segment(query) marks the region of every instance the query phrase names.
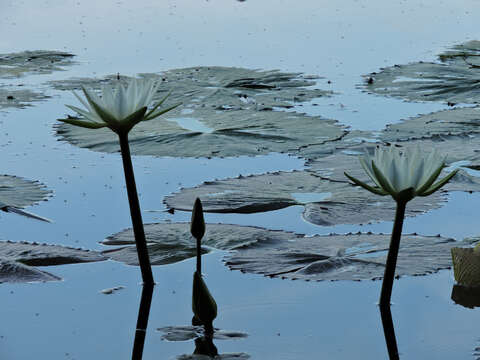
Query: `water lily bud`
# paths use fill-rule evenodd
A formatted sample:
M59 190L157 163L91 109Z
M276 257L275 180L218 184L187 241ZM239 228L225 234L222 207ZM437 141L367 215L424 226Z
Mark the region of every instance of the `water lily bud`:
M199 198L196 198L192 211L191 226L190 230L192 235L198 240L202 239L205 233L205 222L204 220L202 204Z
M213 321L217 315L217 305L202 277L198 272L194 272L193 281L192 308L195 318L201 322L206 327L211 326Z

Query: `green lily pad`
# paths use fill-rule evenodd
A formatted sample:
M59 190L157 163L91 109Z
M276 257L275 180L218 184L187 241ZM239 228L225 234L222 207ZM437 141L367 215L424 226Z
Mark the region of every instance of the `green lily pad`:
M476 170L480 169L480 153L476 150L480 148L480 135L476 133L469 133L471 134L454 135L446 136L440 135L436 135L423 139L414 139L403 142L398 142L397 145L419 146L423 151L428 152L437 149L442 155L446 156L445 160L447 164L458 164L462 167L469 168Z
M219 354L215 355L214 359L217 360L245 360L250 359L250 355L249 355L245 353L227 353L223 354ZM212 358L211 356L207 355L194 354L188 355L189 354L185 354L176 357L176 360L211 360Z
M162 119L139 123L129 134L129 143L133 154L138 155L168 156L177 157L222 157L246 155L253 156L275 152L285 152L314 143L324 143L342 136L344 129L334 121L290 112L270 111L261 112L249 110L239 110L221 111L199 110L194 113L201 115L205 119L202 126L212 129L205 131L194 131L183 128L173 121ZM77 127L66 124L62 124L57 127L57 134L61 139L78 146L101 152L119 152L119 147L118 139L115 134L107 129L98 129L94 130Z
M44 281L51 281L60 280L60 278L41 270L34 268L34 266L46 266L100 261L107 259L98 252L93 251L54 245L23 242L0 241L0 283L5 282L21 282Z
M5 282L9 283L32 282L38 282L57 281L61 280L61 278L44 271L13 261L10 261L0 258L0 284Z
M0 109L13 108L24 108L30 105L31 101L32 102L43 100L48 98L48 96L44 94L27 89L20 89L17 87L10 87L0 87Z
M478 103L480 99L480 41L470 41L463 44L457 45L450 50L440 54L438 63L428 62L418 62L405 65L396 65L382 69L377 73L373 73L365 76L368 80L364 86L366 91L378 94L391 96L413 101L441 101L453 103Z
M48 74L54 71L63 70L63 67L74 64L72 60L74 55L66 52L52 51L39 50L37 51L28 51L6 54L0 54L0 78L16 78L24 76L28 74Z
M27 51L16 53L4 54L0 54L0 78L7 79L20 78L28 75L49 74L55 71L64 70L64 67L74 64L72 59L74 55L66 52L50 51L38 50L40 51ZM2 85L0 88L0 109L15 108L23 108L31 105L32 102L48 99L50 97L43 93L29 88L24 84L16 85Z
M458 108L440 111L408 119L399 123L387 125L386 129L381 133L380 138L384 141L391 142L402 141L406 141L414 139L423 139L435 136L466 135L480 133L480 110L478 107Z
M321 144L338 139L346 133L345 128L335 121L293 112L273 111L279 109L292 107L296 104L318 97L328 95L325 91L308 88L315 83L301 74L218 67L201 67L195 68L171 70L161 74L144 74L145 77L154 77L159 79L160 85L156 98L159 99L170 91L169 103L183 102L183 106L165 114L163 119L140 123L131 131L129 136L132 152L137 155L189 157L220 157L245 155L252 156L274 152L294 151L298 148L313 144ZM78 146L104 152L119 152L118 139L110 131L103 129L94 131L61 123L57 128L57 134L61 139ZM114 76L102 80L82 79L52 82L53 87L61 89L74 89L81 86L98 87L102 84L118 80Z
M158 223L144 225L151 265L163 265L178 262L196 256L196 241L192 237L190 233L190 223ZM207 253L212 248L223 250L230 250L235 248L240 245L244 245L256 240L274 236L283 237L287 236L286 233L270 231L264 229L253 227L243 227L234 225L216 224L208 224L206 228L206 233L202 240L202 253ZM102 242L105 245L127 245L120 248L103 251L104 255L118 261L131 265L138 265L138 256L136 250L134 237L132 229L127 229L119 233L109 236L106 240Z
M158 328L156 330L165 334L161 336L162 340L173 341L186 341L193 340L202 336L204 336L204 326L165 326L167 327ZM248 337L248 334L240 332L234 331L230 331L214 328L213 339L220 340L228 340L235 339L244 338Z
M350 185L347 181L330 181L311 171L296 171L292 172L280 172L207 182L197 187L184 189L178 193L165 197L164 201L169 209L191 211L196 197L201 198L204 212L229 213L250 213L270 211L284 208L294 205L301 205L305 206L303 217L308 221L314 224L328 226L340 224L358 224L376 221L391 221L394 217L396 206L395 200L388 196L382 197ZM445 198L438 192L427 198L416 198L407 205L407 216L414 216L434 208L440 207Z
M36 181L29 180L19 177L7 175L0 175L0 209L10 206L18 208L21 208L32 205L40 201L48 199L47 198L52 191L47 190L44 185Z
M291 108L297 103L308 101L319 97L332 95L330 91L310 88L315 84L316 76L307 76L300 73L285 73L277 70L265 71L252 69L212 66L210 67L197 67L168 70L159 74L140 74L141 77L158 79L160 83L158 100L171 90L170 99L173 103L183 102L185 108L211 107L220 110L224 110L233 108L238 109L270 110L275 107L284 108ZM85 87L99 89L101 85L107 84L119 80L115 74L102 79L94 78L77 78L49 82L57 90L73 90ZM120 82L128 77L120 76Z
M324 280L358 280L379 279L383 278L390 239L390 235L382 234L366 234L359 233L342 235L335 234L326 236L298 237L289 240L277 239L260 240L237 249L225 263L231 269L273 277L319 281ZM412 275L424 275L451 267L450 248L465 243L441 237L432 237L413 234L406 234L402 236L395 276Z

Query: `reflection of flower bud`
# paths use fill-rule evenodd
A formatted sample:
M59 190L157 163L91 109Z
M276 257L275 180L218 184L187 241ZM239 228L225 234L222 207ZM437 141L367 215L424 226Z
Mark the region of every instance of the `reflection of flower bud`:
M205 222L204 220L202 204L199 198L197 198L194 204L192 212L191 225L191 226L190 230L192 235L198 240L199 240L204 236L205 232Z
M201 274L194 272L193 283L192 308L195 317L205 326L211 326L213 321L217 315L217 305L214 299L210 293L207 286L203 280Z

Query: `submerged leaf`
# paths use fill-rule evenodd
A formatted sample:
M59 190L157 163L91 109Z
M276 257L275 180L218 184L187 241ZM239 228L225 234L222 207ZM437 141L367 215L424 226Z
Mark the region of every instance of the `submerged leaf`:
M357 224L384 220L391 221L394 217L396 206L395 201L389 197L379 197L375 195L361 190L349 184L346 179L342 182L336 181L330 181L310 171L295 171L293 172L280 172L215 181L211 181L194 188L182 189L179 193L169 196L164 199L167 206L172 209L191 211L192 204L197 196L202 198L203 210L207 212L226 213L252 213L276 210L295 205L305 205L304 217L307 221L318 225ZM423 198L417 198L410 202L407 208L407 216L412 216L440 206L443 200L442 194L437 193L427 199Z
M45 266L67 264L102 261L107 259L97 252L93 251L66 247L58 245L40 244L36 243L20 242L0 241L0 282L20 282L43 281L49 281L60 280L60 278L35 268L32 266Z
M144 155L184 157L221 157L247 155L252 156L274 152L288 152L312 144L323 144L341 137L346 132L344 127L332 120L292 112L274 111L283 108L289 108L295 105L327 94L321 90L308 88L315 83L299 74L281 73L277 71L262 71L234 68L212 67L194 68L171 70L160 75L152 74L142 75L149 78L157 78L160 83L156 97L159 101L168 91L173 90L168 99L171 103L183 102L182 106L164 115L162 119L138 124L128 136L133 155ZM57 127L57 135L62 139L78 146L104 152L119 152L118 141L114 134L106 130L91 131L66 124L62 124ZM52 82L53 86L62 89L74 88L82 85L99 87L100 83L110 82L112 78L108 78L103 81L98 80L80 79L70 82Z
M266 276L318 281L325 280L356 280L379 279L383 277L385 268L385 263L391 235L375 234L354 234L305 237L288 240L264 240L238 248L226 262L229 268L244 272L262 274ZM459 244L469 244L437 236L435 237L407 234L402 236L396 270L396 276L409 275L423 275L451 267L450 254L450 249Z
M366 91L382 95L387 95L415 101L441 101L453 103L478 103L480 99L480 74L479 69L480 41L470 41L463 44L457 45L450 50L439 55L440 63L426 62L418 62L405 65L396 65L382 69L380 72L367 75L366 78L373 79L364 85Z
M152 265L162 265L169 264L184 260L196 256L196 242L190 233L190 223L158 223L144 225L150 259ZM272 236L283 238L287 236L286 233L271 231L254 227L244 227L235 225L217 224L208 224L205 235L202 240L202 253L209 252L209 248L214 248L222 250L231 250L238 246ZM132 229L128 229L109 237L102 243L105 245L130 245L123 247L104 251L103 254L115 260L124 262L130 265L138 265L138 257L135 246L134 235Z

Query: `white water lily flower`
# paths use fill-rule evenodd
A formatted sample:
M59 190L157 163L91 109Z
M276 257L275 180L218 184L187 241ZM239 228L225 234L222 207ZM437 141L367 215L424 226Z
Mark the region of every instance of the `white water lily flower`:
M69 118L59 120L70 124L87 128L95 129L107 127L116 132L128 132L135 125L139 122L153 119L171 110L179 105L179 104L166 108L158 109L168 96L168 94L154 106L151 110L147 112L147 107L151 102L157 90L158 86L153 80L130 78L126 86L118 81L114 86L106 85L102 87L101 96L97 95L94 91L82 87L86 100L82 99L77 93L73 92L76 97L86 109L82 109L71 105L65 105L83 117L83 119Z
M391 195L395 200L407 202L417 196L428 196L442 187L456 174L457 170L455 170L439 181L435 182L446 165L444 159L435 150L426 155L422 152L418 146L414 148L400 149L391 145L388 149L382 148L376 148L373 156L367 154L359 158L361 164L365 171L375 184L377 186L371 186L351 176L345 172L345 175L354 183L378 195Z

